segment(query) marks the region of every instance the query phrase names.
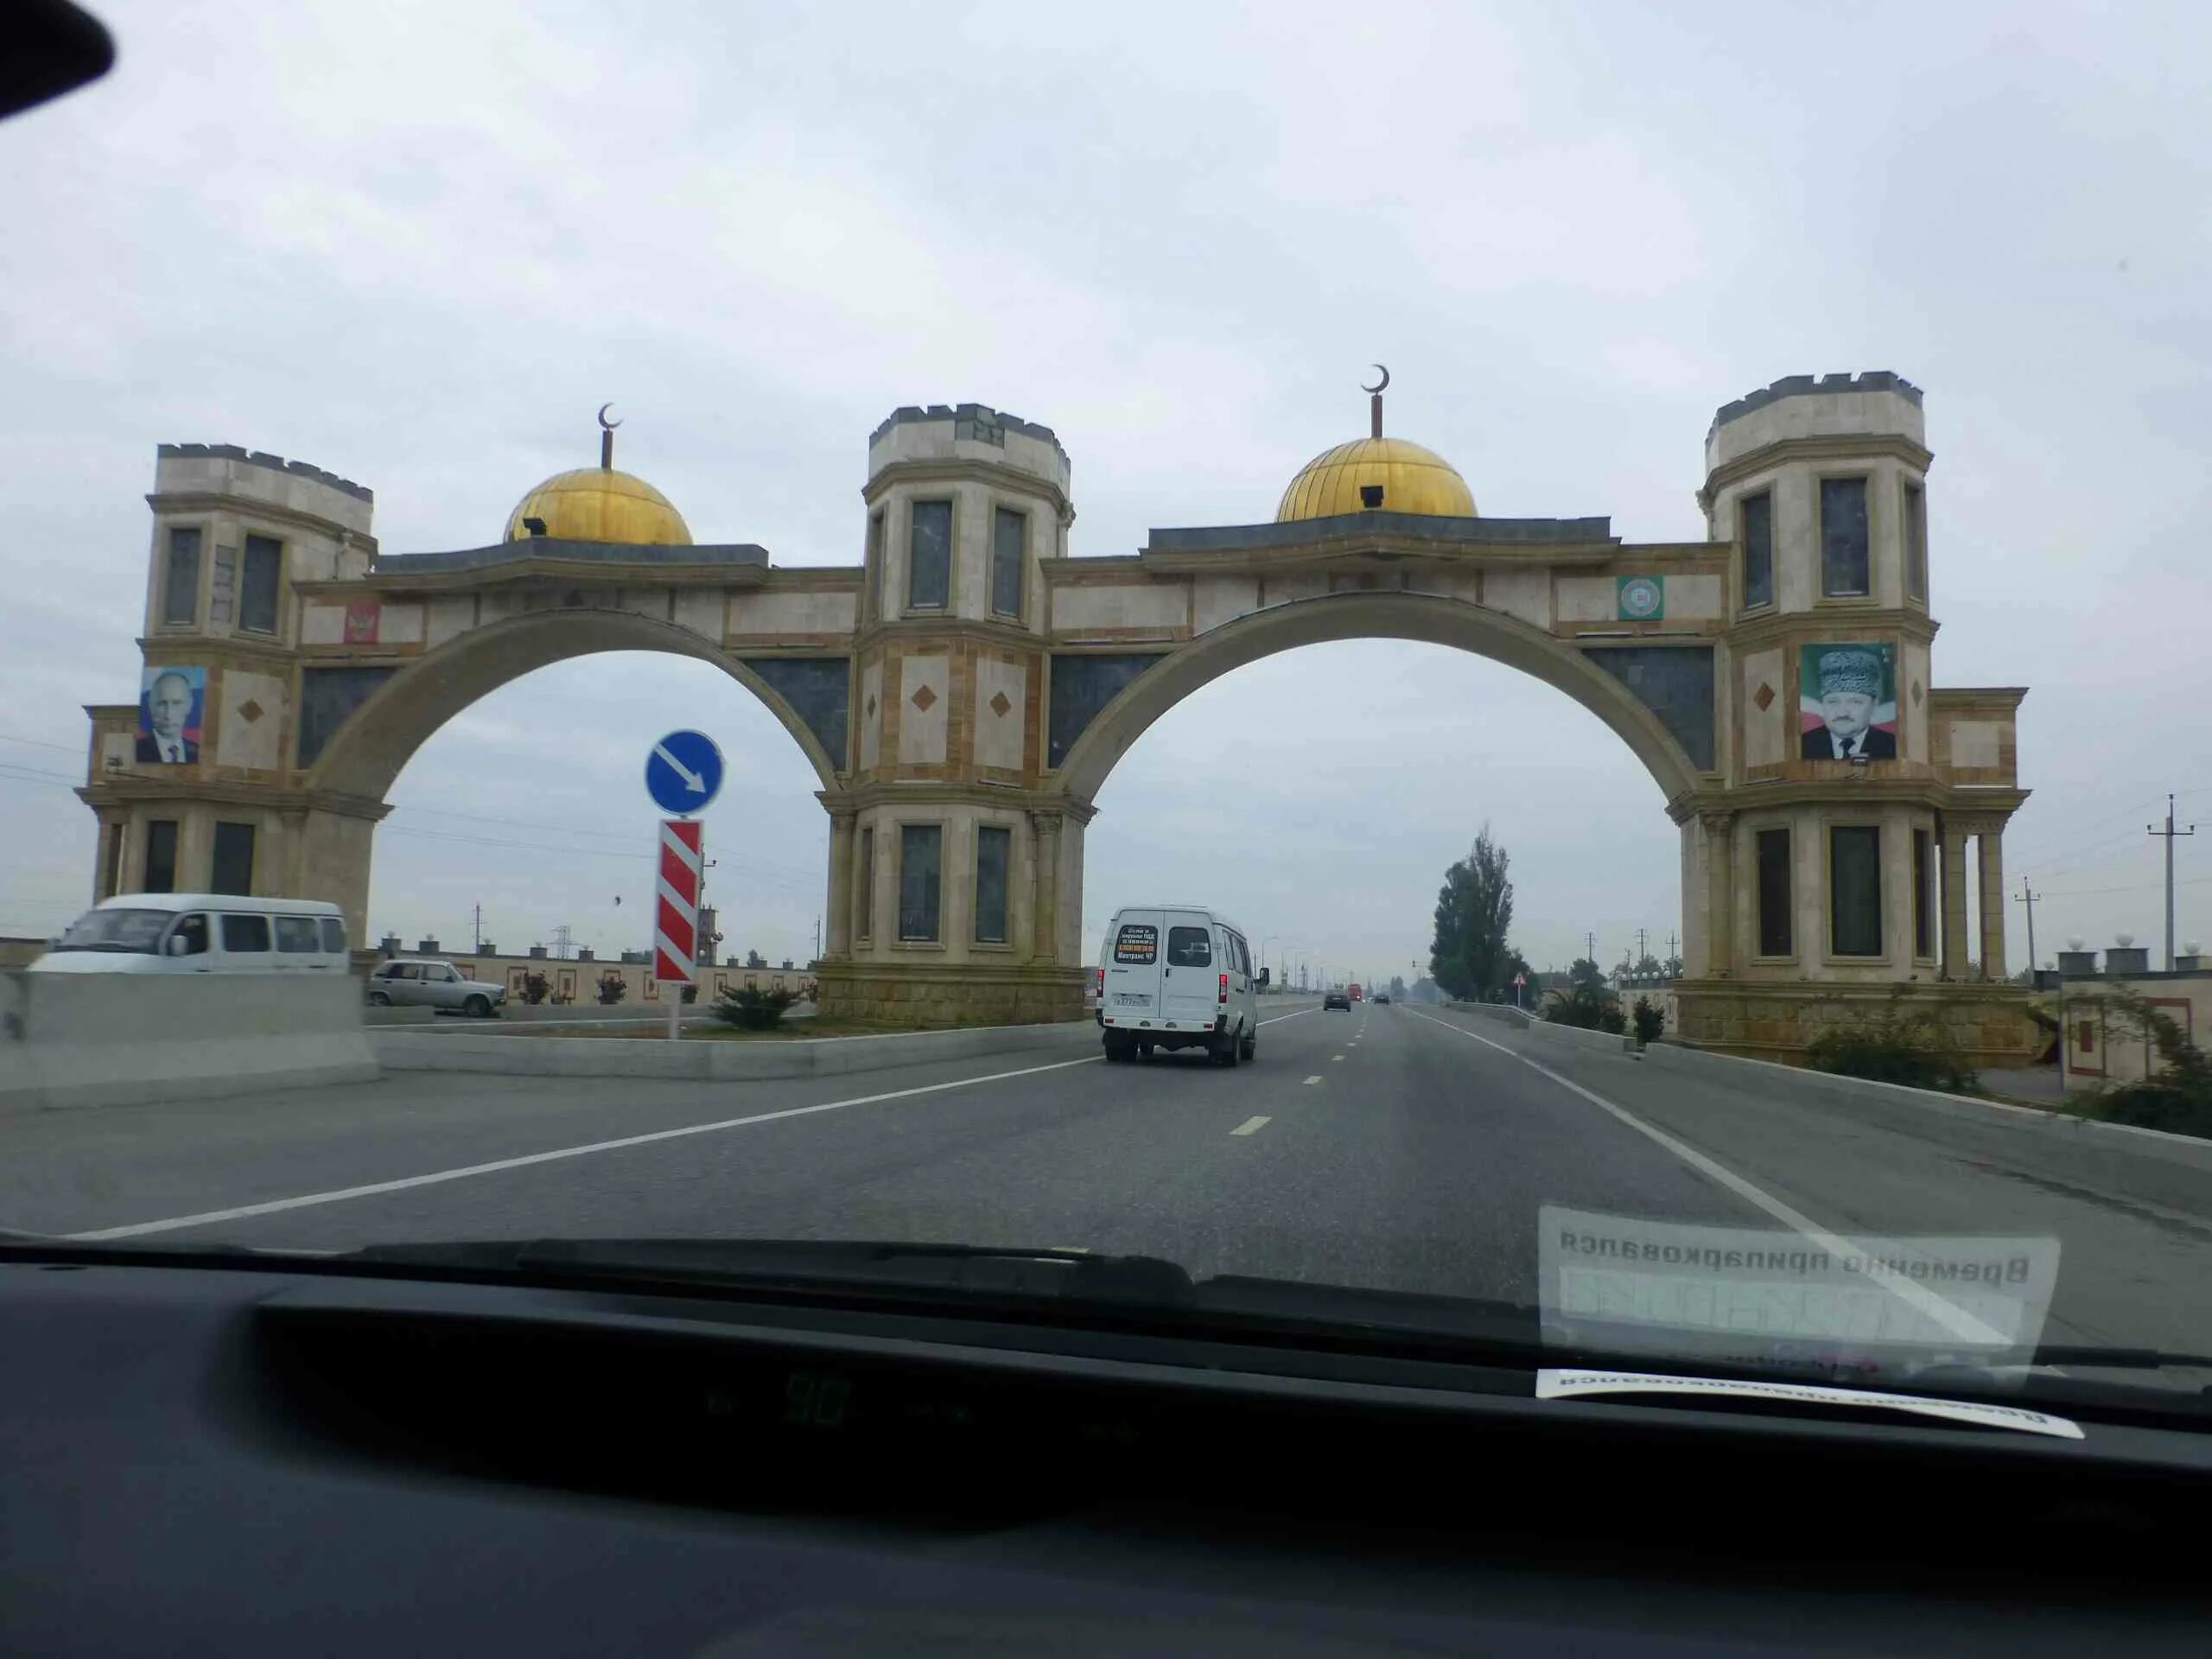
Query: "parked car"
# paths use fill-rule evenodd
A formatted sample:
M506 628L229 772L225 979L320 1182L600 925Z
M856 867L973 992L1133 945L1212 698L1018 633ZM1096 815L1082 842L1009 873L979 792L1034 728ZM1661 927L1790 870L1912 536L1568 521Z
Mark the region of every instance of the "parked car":
M451 962L431 959L396 959L381 963L369 976L365 995L372 1006L422 1006L489 1018L507 999L504 985L467 979Z
M1111 918L1094 983L1103 1046L1109 1063L1149 1058L1157 1050L1204 1046L1215 1064L1230 1066L1256 1058L1257 982L1243 932L1224 916L1199 906L1162 906L1124 907Z
M328 901L201 893L140 893L113 896L85 912L27 971L42 974L126 973L131 974L347 972L349 968L346 929L340 906Z
M1336 1010L1351 1011L1351 1001L1348 994L1343 989L1332 989L1324 995L1323 1011Z

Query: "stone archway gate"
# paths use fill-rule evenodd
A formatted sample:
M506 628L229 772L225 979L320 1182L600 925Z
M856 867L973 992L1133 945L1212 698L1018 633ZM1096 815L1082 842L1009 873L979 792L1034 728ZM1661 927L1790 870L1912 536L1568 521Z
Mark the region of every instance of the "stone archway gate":
M1050 430L976 404L900 409L871 435L861 564L784 569L753 545L649 547L534 537L460 552L380 556L369 533L369 492L302 464L219 446L163 446L158 460L145 664L200 669L206 696L196 760L185 766L140 760L137 705L94 707L88 802L101 823L97 894L141 887L163 839L175 887L207 886L226 825L251 824L252 889L337 898L364 938L372 834L391 782L422 741L485 691L544 664L596 650L663 648L715 663L760 696L815 765L832 825L822 982L829 1007L906 1023L984 1023L1077 1015L1084 830L1112 765L1153 720L1195 688L1257 657L1325 639L1388 636L1457 645L1518 666L1576 697L1638 754L1681 836L1685 979L1675 989L1682 1035L1741 1052L1789 1053L1822 1020L1906 995L1934 1005L1971 1051L2013 1056L2028 1042L2023 995L2003 988L2002 825L2024 798L2013 770L2018 688L1940 691L1931 685L1920 393L1891 374L1788 379L1721 410L1707 438L1704 541L1626 544L1604 519L1446 518L1378 510L1298 522L1154 531L1133 556L1069 559L1069 458ZM282 601L259 632L216 601L222 551L257 533L282 545ZM1839 760L1817 720L1821 689L1869 685L1882 741ZM196 608L169 595L171 537L191 528L206 548ZM1840 502L1859 515L1857 592L1834 593ZM1967 840L1978 842L1979 963L1967 938Z

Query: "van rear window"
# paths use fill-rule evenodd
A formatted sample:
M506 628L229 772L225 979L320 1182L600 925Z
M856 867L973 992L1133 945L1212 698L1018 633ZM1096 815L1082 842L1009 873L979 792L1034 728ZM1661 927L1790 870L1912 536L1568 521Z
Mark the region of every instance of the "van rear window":
M1156 962L1158 949L1158 930L1154 925L1129 924L1120 928L1115 943L1114 959L1117 963L1149 965Z
M1205 927L1176 926L1169 930L1167 963L1169 966L1202 967L1210 966L1212 961L1209 932Z

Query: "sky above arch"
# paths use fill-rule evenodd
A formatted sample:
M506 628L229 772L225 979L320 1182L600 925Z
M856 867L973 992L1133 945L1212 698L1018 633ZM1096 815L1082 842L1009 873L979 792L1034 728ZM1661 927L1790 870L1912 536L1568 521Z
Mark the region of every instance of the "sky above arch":
M386 550L480 546L532 482L595 457L592 410L616 401L621 461L664 490L702 540L761 542L781 564L857 563L866 435L895 405L976 399L1054 426L1073 458L1077 555L1130 552L1150 526L1262 520L1307 457L1363 429L1366 364L1390 364L1389 426L1453 461L1486 514L1608 515L1630 540L1694 537L1701 439L1716 406L1787 372L1892 367L1926 388L1937 683L2027 686L2019 766L2034 795L2007 838L2007 870L2037 888L2038 945L2159 931L2158 849L2142 831L2170 789L2212 822L2206 575L2212 133L2203 76L2212 15L2196 6L1539 7L776 6L176 6L93 0L120 48L105 82L0 127L0 932L51 931L90 889L82 705L131 695L156 442L228 441L307 460L373 486ZM1352 642L1262 662L1211 686L1149 731L1107 784L1090 838L1089 928L1128 893L1223 895L1248 926L1369 970L1421 958L1441 869L1488 820L1515 856L1522 946L1539 964L1675 925L1676 837L1633 759L1557 691L1472 658ZM810 951L826 830L804 760L747 695L696 664L625 656L560 664L486 698L423 747L378 846L372 926L453 941L480 902L495 939L534 944L563 921L602 950L621 948L644 879L639 757L677 710L717 730L744 789L717 809L734 942L774 958ZM2212 842L2181 843L2183 931L2212 932Z

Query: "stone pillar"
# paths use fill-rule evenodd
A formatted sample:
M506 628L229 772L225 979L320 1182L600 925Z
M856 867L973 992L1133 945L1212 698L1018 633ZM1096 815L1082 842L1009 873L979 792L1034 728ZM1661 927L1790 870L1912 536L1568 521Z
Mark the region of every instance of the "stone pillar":
M2001 828L1994 824L1983 827L1977 837L1981 976L1985 981L2001 982L2005 978L2005 895L2001 847Z
M1707 976L1728 977L1733 971L1734 920L1736 912L1733 863L1733 813L1708 813L1700 815L1706 842L1706 910Z
M850 810L832 810L829 856L828 906L824 939L824 956L831 959L843 959L851 953L853 873L857 814Z
M1034 929L1032 950L1033 960L1046 963L1057 961L1060 849L1062 817L1055 812L1033 812L1029 815L1035 841Z
M1946 822L1942 829L1942 976L1947 980L1964 980L1967 950L1965 830L1957 823Z

